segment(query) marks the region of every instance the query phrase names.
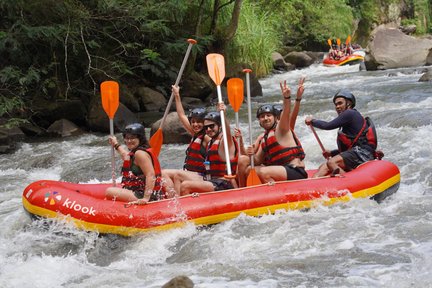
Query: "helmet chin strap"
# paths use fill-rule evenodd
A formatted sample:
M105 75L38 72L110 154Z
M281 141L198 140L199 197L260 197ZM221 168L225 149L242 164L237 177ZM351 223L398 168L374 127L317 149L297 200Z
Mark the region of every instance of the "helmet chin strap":
M265 129L266 130L270 130L274 129L277 123L276 118L271 128L267 129L264 128L261 123L259 124L260 126L261 127Z

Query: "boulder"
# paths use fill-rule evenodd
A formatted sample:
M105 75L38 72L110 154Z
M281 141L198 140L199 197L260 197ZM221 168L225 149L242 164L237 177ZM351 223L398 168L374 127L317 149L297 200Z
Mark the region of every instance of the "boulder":
M81 135L83 132L80 128L70 121L66 119L62 119L55 121L53 124L48 127L47 131L50 135L64 137Z
M244 85L246 85L246 74L242 71L247 68L249 69L251 65L243 64L238 64L228 70L231 72L227 72L226 79L223 84L225 88L226 87L226 83L228 79L233 78L233 77L240 78L244 81ZM251 97L261 96L263 95L262 88L262 87L255 73L252 71L249 76L250 80L250 89ZM244 98L246 102L246 86L244 88L245 97Z
M76 99L68 100L56 100L48 99L40 95L36 95L33 100L32 109L34 113L32 117L32 122L41 127L47 128L51 124L57 120L62 119L66 119L83 126L86 122L87 113L85 105L82 101Z
M135 92L141 107L142 112L143 111L164 111L167 104L167 101L163 95L163 94L150 88L146 87L141 87L139 88L138 88L136 92Z
M25 136L23 132L17 127L10 128L0 127L0 154L10 153L14 151L17 147L17 143L24 140Z
M426 65L428 60L432 58L432 40L426 39L420 39L409 36L397 29L391 28L378 27L372 34L371 39L366 49L365 65L368 70L381 70L405 67L421 66Z
M291 52L284 57L284 60L289 63L293 64L297 67L295 68L302 68L307 67L313 64L315 62L314 61L307 53L303 52L299 52L293 51L295 52Z
M176 276L168 282L161 287L164 288L192 288L194 287L194 283L193 282L189 277L185 276Z
M191 136L184 128L178 117L177 112L172 112L168 114L163 127L162 128L164 144L172 144L177 143L186 144L190 142ZM157 120L151 127L150 135L153 135L159 127L162 119Z
M419 82L428 82L432 81L432 70L429 71L425 73L420 77Z
M288 68L289 67L288 63L285 62L285 60L282 55L278 52L273 52L271 56L273 61L273 68L279 71L289 71ZM295 65L291 66L292 67Z
M110 123L109 119L102 107L100 97L95 97L93 102L90 105L88 116L88 121L87 126L91 131L98 132L109 133L110 131L109 123ZM119 102L119 106L114 118L114 131L122 131L125 126L129 124L138 122L138 120L134 113L133 113L123 104Z
M207 98L209 94L211 94L214 89L214 84L208 75L200 73L194 71L189 75L179 84L180 88L180 94L182 98L187 97L201 99L199 100L203 101Z
M122 87L120 89L120 94L119 98L121 103L122 103L129 109L133 112L139 112L140 110L140 105L138 100L134 95L135 93L128 87L124 85L122 85Z

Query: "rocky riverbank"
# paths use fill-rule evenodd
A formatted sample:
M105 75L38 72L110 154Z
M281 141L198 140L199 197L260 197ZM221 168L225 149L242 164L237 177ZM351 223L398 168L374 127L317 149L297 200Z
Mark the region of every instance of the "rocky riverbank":
M34 115L30 122L13 128L0 127L0 153L8 153L14 151L18 143L30 137L66 137L88 132L109 132L109 121L101 105L100 94L92 95L90 103L83 103L79 100L73 99L66 101L53 101L49 99L39 98L34 99L32 110ZM432 36L418 38L405 34L413 31L392 25L382 25L375 29L366 48L365 67L369 70L381 70L408 67L428 66L432 64ZM120 131L127 123L138 122L144 123L145 127L152 127L152 132L159 127L160 120L167 105L169 96L144 86L130 86L120 83L120 104L114 120L115 131ZM217 96L212 81L206 73L191 72L181 83L181 93L183 105L186 110L196 107L211 106L217 102ZM322 61L325 52L292 51L283 55L275 51L272 55L274 66L274 73L281 73L296 69L301 69ZM172 112L168 115L163 132L165 143L187 143L190 139L178 120L176 113ZM226 71L227 75L222 86L222 93L226 99L226 81L230 78L243 76L241 72L247 65L240 65L230 71ZM251 96L262 96L262 87L252 72L251 79ZM419 81L432 81L432 70L425 69ZM171 105L171 111L175 111L175 105Z

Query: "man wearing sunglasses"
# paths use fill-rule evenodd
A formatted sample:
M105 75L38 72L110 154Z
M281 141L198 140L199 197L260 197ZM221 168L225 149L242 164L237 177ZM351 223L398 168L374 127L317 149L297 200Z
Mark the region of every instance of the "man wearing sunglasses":
M224 146L223 141L224 141L220 112L208 112L204 118L204 128L205 132L211 139L208 144L207 149L207 155L206 159L209 163L209 170L206 172L210 179L206 180L204 179L197 181L193 180L183 181L181 184L181 196L195 192L207 192L231 189L237 186L235 180L225 178L227 169ZM229 123L225 116L226 137L229 151L229 153L232 172L237 170L238 154L238 145L234 137L232 136ZM222 103L218 103L218 111L226 111L226 106Z

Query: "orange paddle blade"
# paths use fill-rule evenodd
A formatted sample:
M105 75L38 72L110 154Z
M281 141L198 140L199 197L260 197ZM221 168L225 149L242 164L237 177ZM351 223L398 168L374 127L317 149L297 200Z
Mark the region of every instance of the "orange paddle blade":
M151 137L149 141L149 143L152 149L154 154L157 156L159 156L163 142L163 133L161 128L159 128Z
M227 81L228 99L230 104L235 112L238 112L243 102L244 98L244 89L243 80L239 78L232 78Z
M224 58L221 54L211 53L206 56L207 65L208 71L210 78L214 81L217 86L221 85L222 82L225 77L225 69Z
M349 44L351 40L351 36L349 34L348 36L345 43L347 46Z
M329 38L327 41L328 44L331 48L332 46L332 40Z
M113 81L103 81L100 86L101 90L102 106L109 118L109 119L113 119L119 105L119 86L117 82Z
M256 172L257 171L253 168L252 168L247 178L246 185L249 186L253 186L262 184L262 183Z
M341 41L338 37L337 40L337 45L340 46Z

